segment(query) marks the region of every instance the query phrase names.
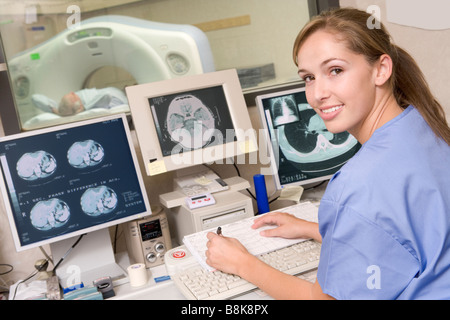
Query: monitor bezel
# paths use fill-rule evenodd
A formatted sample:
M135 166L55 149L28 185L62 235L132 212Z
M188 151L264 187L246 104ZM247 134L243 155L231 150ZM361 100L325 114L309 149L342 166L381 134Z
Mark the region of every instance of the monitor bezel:
M180 78L171 79L128 87L126 89L134 125L139 143L144 164L147 175L151 176L163 173L182 169L206 163L212 163L228 158L258 151L255 129L254 131L247 108L236 69L230 69ZM150 108L149 99L178 93L185 94L196 90L217 87L222 86L235 131L237 140L219 145L210 146L186 152L184 156L192 161L185 163L180 163L172 160L172 155L164 156L161 149L153 115Z
M135 214L122 218L102 223L98 225L73 231L62 235L25 245L22 245L20 239L17 228L11 203L9 197L9 190L6 184L5 178L2 170L0 170L0 187L7 216L16 251L19 252L68 239L84 234L89 233L131 221L149 216L152 214L150 205L143 178L134 146L127 119L126 114L119 114L66 124L21 133L3 137L0 138L0 142L6 142L33 136L35 136L87 125L109 121L118 119L122 121L126 135L132 158L136 171L136 175L139 183L145 207L145 212Z
M282 184L280 180L279 172L279 168L273 144L272 139L274 139L270 133L265 114L264 105L263 101L272 98L295 94L300 93L305 93L306 89L304 84L296 88L278 91L265 94L259 95L255 98L256 105L257 107L261 125L264 130L265 134L265 140L266 146L268 150L270 161L270 170L275 186L276 190L281 190L293 186L303 186L312 184L317 183L321 183L331 179L335 174L320 176L322 177L313 178L297 181L290 183L286 183Z

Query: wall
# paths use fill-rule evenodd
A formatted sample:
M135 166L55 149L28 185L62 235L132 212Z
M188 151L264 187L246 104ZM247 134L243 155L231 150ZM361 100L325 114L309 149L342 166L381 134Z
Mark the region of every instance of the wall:
M272 0L188 0L154 0L152 1L140 1L120 6L113 6L103 9L88 11L92 5L86 5L87 1L78 3L82 12L81 20L83 21L95 16L108 15L123 15L152 21L179 24L191 24L198 25L210 22L215 25L215 29L205 32L210 42L217 70L233 68L244 68L273 63L275 67L275 72L280 81L284 82L296 77L296 72L290 68L292 44L299 30L309 19L308 0L283 0L282 5ZM27 24L23 14L7 14L8 7L0 3L0 30L5 34L12 35L3 39L8 57L49 39L56 34L66 29L69 15L58 7L59 14L49 14L39 15L36 22L32 24ZM232 27L226 24L222 26L220 21L224 19L233 19L247 15L250 22L236 27ZM43 6L42 13L48 9ZM20 9L20 5L14 12Z
M410 53L420 66L430 86L433 93L444 108L448 119L450 119L450 92L448 88L450 81L450 29L439 31L434 31L399 25L387 22L386 7L386 0L340 0L341 7L354 7L365 11L370 5L376 5L380 7L381 11L381 19L389 31L395 43ZM408 15L408 8L405 8L405 15Z

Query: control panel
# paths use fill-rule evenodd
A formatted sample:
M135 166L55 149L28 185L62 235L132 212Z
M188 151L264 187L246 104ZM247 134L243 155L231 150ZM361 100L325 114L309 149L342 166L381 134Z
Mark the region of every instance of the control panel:
M132 221L126 224L125 232L126 242L131 264L142 263L148 268L164 264L164 256L166 252L172 248L168 222L166 215L162 209L158 208L157 210L152 210L153 214L151 216L141 219Z

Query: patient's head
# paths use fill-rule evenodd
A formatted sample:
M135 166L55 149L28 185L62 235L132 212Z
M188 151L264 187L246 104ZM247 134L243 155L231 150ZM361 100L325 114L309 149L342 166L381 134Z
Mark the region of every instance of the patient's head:
M85 110L81 100L79 96L73 92L71 92L65 95L64 95L61 101L57 110L54 110L55 113L60 115L61 116L67 116L74 115Z

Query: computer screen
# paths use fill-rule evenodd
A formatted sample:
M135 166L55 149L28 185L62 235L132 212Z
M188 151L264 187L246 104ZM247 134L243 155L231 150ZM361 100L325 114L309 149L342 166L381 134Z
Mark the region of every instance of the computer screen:
M126 116L120 115L28 132L1 138L0 143L1 186L15 244L18 251L59 241L149 215L151 211L129 131Z
M287 186L308 184L330 179L359 149L360 145L355 138L346 132L335 134L328 131L323 121L307 102L304 87L258 96L256 102L263 127L266 131L268 149L271 161L271 171L274 177L276 188L279 190Z
M251 123L236 70L222 71L128 87L126 89L134 124L148 175L153 175L219 160L257 151L256 136Z

